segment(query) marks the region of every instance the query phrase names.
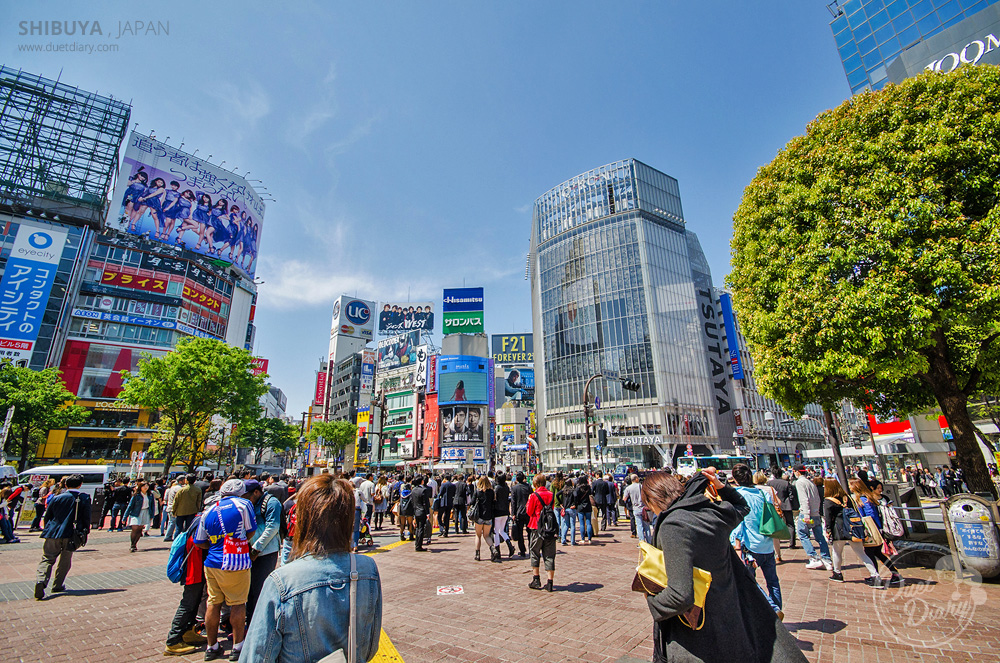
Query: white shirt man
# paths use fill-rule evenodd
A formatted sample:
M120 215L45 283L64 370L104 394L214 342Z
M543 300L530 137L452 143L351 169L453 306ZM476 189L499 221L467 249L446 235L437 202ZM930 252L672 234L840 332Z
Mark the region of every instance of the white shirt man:
M799 465L795 471L796 479L793 485L799 499L800 508L796 523L796 530L804 551L810 559L805 568L812 569L826 568L831 571L833 567L828 545L824 534L820 511L821 503L818 489L809 477L805 467ZM810 539L810 534L814 537L819 545L820 550L818 554Z

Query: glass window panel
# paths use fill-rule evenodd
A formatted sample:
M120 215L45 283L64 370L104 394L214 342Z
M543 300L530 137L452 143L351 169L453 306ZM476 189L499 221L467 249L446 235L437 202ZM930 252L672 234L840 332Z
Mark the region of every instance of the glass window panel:
M865 69L869 70L869 71L883 64L882 56L878 50L876 49L862 58Z
M886 11L882 10L872 16L869 20L869 24L873 32L878 32L878 30L889 24L889 17Z
M936 14L932 13L917 21L917 27L919 28L921 35L926 38L933 35L941 26L941 22Z
M869 23L866 22L854 28L853 32L855 41L859 42L865 38L871 35L872 29Z
M920 40L920 31L918 26L914 25L902 31L898 35L900 46L904 49Z
M886 10L888 15L892 20L903 14L907 11L908 7L906 0L895 0L887 5Z
M930 0L922 0L911 5L911 12L915 20L918 20L933 12L933 6Z
M878 44L873 36L858 42L859 51L862 55L866 55L875 49Z
M892 25L886 25L874 33L875 38L881 47L888 42L894 39L895 35L895 30ZM883 52L887 49L882 48Z
M950 0L938 8L937 13L942 22L946 22L958 16L961 12L961 8L956 0Z

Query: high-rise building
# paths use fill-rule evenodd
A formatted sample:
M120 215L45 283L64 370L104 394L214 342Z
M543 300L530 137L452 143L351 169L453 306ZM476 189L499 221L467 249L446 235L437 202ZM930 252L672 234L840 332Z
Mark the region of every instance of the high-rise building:
M835 0L827 5L832 16L831 27L852 93L858 93L867 89L880 89L890 81L888 68L904 51L976 14L998 0Z
M699 456L733 448L734 427L728 357L723 355L721 322L716 311L710 271L696 234L686 229L677 180L631 158L588 171L553 188L535 200L531 233L530 273L532 300L538 441L546 468L587 464L582 401L585 385L592 376L608 375L592 382L587 396L592 407L600 402L591 421L605 429L608 440L603 459L655 467L669 464L688 449ZM639 382L638 392L625 391L617 377ZM595 430L590 441L593 448L599 438Z

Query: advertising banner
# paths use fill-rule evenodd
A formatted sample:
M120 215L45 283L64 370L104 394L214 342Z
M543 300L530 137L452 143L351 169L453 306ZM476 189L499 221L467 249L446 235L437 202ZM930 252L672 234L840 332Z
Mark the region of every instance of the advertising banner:
M494 361L498 364L504 366L516 364L529 364L533 362L533 335L529 333L516 335L492 335L492 353Z
M327 379L327 373L325 370L317 371L315 394L313 404L316 406L322 406L325 398Z
M495 417L496 411L495 361L491 358L488 363L487 381L488 397L488 413L491 418Z
M185 300L205 307L217 313L221 311L221 302L217 297L210 293L206 293L198 288L185 285L183 289L182 295Z
M252 357L251 363L252 363L251 371L253 375L257 375L266 374L268 368L269 360L261 357Z
M736 329L735 320L732 308L731 296L727 293L723 293L720 297L721 310L727 337L727 342L729 350L729 355L733 378L741 381L744 377L743 369L741 364L739 350L739 341Z
M426 393L437 393L437 375L438 355L431 355L428 359L428 365L427 378Z
M377 367L379 371L415 364L417 359L416 349L419 342L419 332L411 332L378 341L377 348Z
M503 404L511 403L516 407L525 407L529 408L534 406L534 392L535 384L533 367L509 367L505 369Z
M443 315L443 333L446 335L454 333L483 333L485 332L483 311L476 312L445 312Z
M484 426L487 422L485 407L472 405L473 406L456 405L439 407L441 423L442 443L447 444L462 442L482 442L484 438Z
M378 320L378 333L383 336L396 335L411 331L434 331L434 319L433 304L429 302L418 302L416 303L383 303Z
M445 313L452 312L459 312L480 311L484 311L484 291L482 287L476 288L467 288L445 289L443 295L443 310Z
M66 243L67 233L51 227L19 220L19 225L0 285L0 356L19 365L28 366L55 277L57 267Z
M102 276L102 284L159 293L166 294L167 290L167 279L162 277L149 277L132 274L126 274L114 269L104 269Z
M423 345L417 347L416 354L416 371L414 385L417 387L426 387L427 383L427 377L429 353L429 346Z
M114 194L109 222L116 219L119 227L128 233L200 253L236 267L252 278L255 272L265 207L263 201L246 180L239 176L166 144L133 131L125 152L121 175Z
M489 399L488 374L489 360L484 358L460 355L439 356L438 363L438 400L440 404L457 403L472 403L487 404Z
M345 296L339 297L334 306L332 329L336 330L339 335L369 340L373 338L374 319L373 312L376 306L375 302Z
M423 438L424 442L423 453L423 457L438 457L440 442L440 434L439 411L436 394L430 394L425 397L425 408Z

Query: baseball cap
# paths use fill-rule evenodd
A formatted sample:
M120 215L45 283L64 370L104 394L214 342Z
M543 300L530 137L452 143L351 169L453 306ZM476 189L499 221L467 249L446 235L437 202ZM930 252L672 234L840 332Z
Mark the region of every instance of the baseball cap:
M262 487L259 481L252 479L244 481L244 487L245 493L250 493L258 489L262 490Z
M246 485L241 479L229 479L221 487L219 491L220 496L242 496L246 491Z
M794 470L799 472L803 472L807 471L807 469L805 465L799 465L794 468Z

